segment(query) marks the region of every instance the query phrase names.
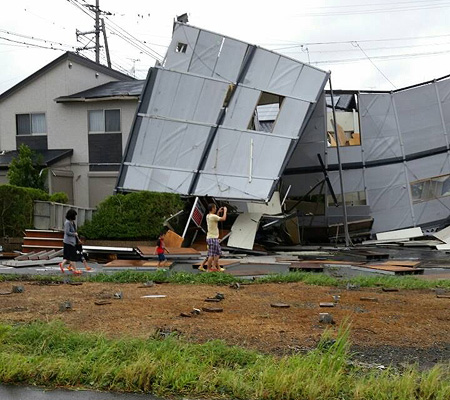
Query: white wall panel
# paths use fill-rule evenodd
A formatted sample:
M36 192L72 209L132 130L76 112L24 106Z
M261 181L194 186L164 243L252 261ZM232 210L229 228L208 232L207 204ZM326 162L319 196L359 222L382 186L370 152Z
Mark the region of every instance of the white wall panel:
M222 36L205 31L200 31L192 57L191 63L188 70L191 73L211 77L213 76L218 56L222 43Z
M226 80L233 83L237 81L246 52L248 48L248 44L229 38L225 38L216 64L214 77Z
M310 103L295 99L289 98L285 98L282 105L275 124L273 131L274 134L280 135L288 137L293 137L297 138L301 127L309 108Z
M281 56L277 54L261 48L257 48L254 55L251 63L247 73L243 82L244 85L252 88L256 88L262 90L268 89L274 71Z
M391 93L383 94L359 94L360 117L361 131L361 142L364 153L364 160L368 162L376 160L402 157L399 135Z
M322 84L328 79L327 72L316 69L305 64L296 82L292 92L292 96L306 101L315 102L317 97L317 88L322 86Z
M364 178L362 169L355 169L353 170L347 170L343 171L343 180L345 193L364 191L365 189ZM339 176L339 171L330 171L329 174L330 181L334 191L337 194L341 194L341 190Z
M199 33L198 29L186 25L176 24L174 28L175 28L173 33L172 40L167 51L164 67L166 68L184 72L188 70L197 40ZM184 43L188 45L185 53L176 51L178 43Z
M367 196L368 204L372 211L372 215L374 219L373 231L376 232L398 229L413 226L414 221L411 211L411 205L409 197L409 189L405 173L403 163L398 163L379 167L369 168L365 169L365 180L367 188Z
M267 90L269 92L279 93L286 96L291 96L293 93L294 86L299 77L304 65L284 57L280 57L276 65L271 78L270 79Z
M194 121L213 124L217 122L217 118L228 88L228 84L224 82L213 80L206 80L200 77L159 69L150 100L148 110L143 110L146 114L175 119Z
M405 153L407 155L445 146L446 144L441 117L434 85L426 85L409 90L403 91L394 94L395 107L397 111L400 129L403 141Z
M149 76L150 82L141 98L149 100L147 108L145 101L141 104L126 157L126 161L120 180L124 189L139 190L173 191L179 193L241 199L268 200L272 194L274 184L280 177L282 167L294 140L298 139L312 103L285 97L272 133L247 130L262 92L269 92L282 97L287 95L302 76L304 69L303 64L257 47L253 58L248 58L247 70L242 63L249 45L213 33L177 24L165 66L172 69L155 68ZM327 75L324 71L317 75L304 75L306 96L314 103L325 83ZM234 90L223 120L218 119L224 108L224 100L230 88ZM229 77L237 78L240 70L247 71L242 81L230 87ZM178 42L187 43L186 53L173 53ZM188 67L186 62L192 49L192 57ZM299 97L303 98L303 89L298 88ZM189 72L177 71L186 67ZM307 71L319 72L308 67ZM313 80L306 82L308 77Z
M260 91L242 87L237 87L235 95L230 103L223 122L223 126L230 128L234 128L242 130L247 129L250 121L253 117L253 114L261 93Z

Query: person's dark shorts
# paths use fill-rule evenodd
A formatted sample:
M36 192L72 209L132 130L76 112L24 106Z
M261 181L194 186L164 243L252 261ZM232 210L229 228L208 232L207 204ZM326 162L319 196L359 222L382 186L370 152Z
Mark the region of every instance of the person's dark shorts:
M164 254L165 253L161 253L159 254L158 255L158 261L159 261L161 262L166 260L166 258Z
M66 260L73 261L77 261L78 257L75 246L65 243L64 242L63 253L63 258Z
M219 239L217 238L212 238L205 240L207 241L208 251L208 257L213 256L219 256L222 254L221 251L221 247L219 243Z

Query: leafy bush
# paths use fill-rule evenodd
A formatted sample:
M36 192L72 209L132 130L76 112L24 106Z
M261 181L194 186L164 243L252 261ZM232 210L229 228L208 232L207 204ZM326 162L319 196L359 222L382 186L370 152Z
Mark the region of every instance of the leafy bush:
M100 203L93 217L92 221L87 221L79 230L82 235L90 239L156 239L163 226L164 220L172 214L183 208L183 204L179 196L174 194L143 191L129 194L119 194L110 196Z
M34 202L34 200L49 201L50 197L50 195L46 192L44 190L33 188L23 187L21 188L25 189L28 194L32 199Z
M41 189L45 189L45 185L47 173L46 169L42 167L43 163L42 155L38 155L28 146L22 143L19 148L18 156L11 161L7 175L10 184L22 187L28 187Z
M35 189L10 185L0 185L0 234L3 236L23 236L23 232L25 229L33 227L33 200L48 200L49 196L47 193L39 189Z
M56 192L49 196L49 201L58 203L67 204L68 204L69 200L69 198L67 194L63 192Z

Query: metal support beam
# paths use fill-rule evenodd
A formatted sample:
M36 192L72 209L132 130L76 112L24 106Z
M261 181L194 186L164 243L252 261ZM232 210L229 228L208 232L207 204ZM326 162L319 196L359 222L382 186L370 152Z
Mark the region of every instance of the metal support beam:
M336 140L336 144L337 154L339 169L339 175L341 191L343 209L344 227L344 234L346 247L349 247L351 242L348 229L348 221L346 203L345 196L345 192L343 179L342 166L340 154L340 146L337 131L338 133L337 126L336 116L333 92L331 80L331 74L329 80L331 100L333 119L334 132Z

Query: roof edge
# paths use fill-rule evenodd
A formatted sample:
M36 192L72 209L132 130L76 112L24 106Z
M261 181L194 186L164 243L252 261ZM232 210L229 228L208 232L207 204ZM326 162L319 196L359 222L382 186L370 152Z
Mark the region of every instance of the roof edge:
M65 97L67 96L56 98L54 101L57 103L62 103L81 102L85 102L108 101L125 100L129 101L134 100L139 100L139 96L137 95L119 95L117 96L103 96L88 98L75 98Z
M100 64L98 64L91 60L71 52L66 52L43 67L27 77L12 87L1 94L0 95L0 102L1 102L24 87L31 82L38 78L64 61L73 61L80 64L108 75L119 80L132 81L136 80L135 78Z

